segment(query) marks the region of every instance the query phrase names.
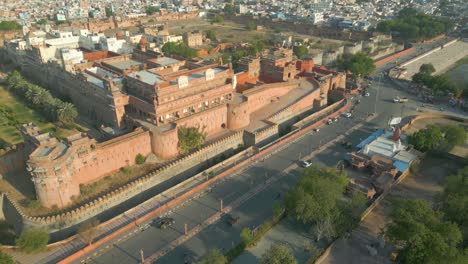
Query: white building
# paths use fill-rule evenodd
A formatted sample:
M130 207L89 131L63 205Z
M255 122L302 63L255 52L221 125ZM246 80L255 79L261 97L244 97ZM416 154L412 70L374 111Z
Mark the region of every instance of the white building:
M310 14L310 19L313 24L317 24L322 22L324 21L324 17L322 12L314 12Z

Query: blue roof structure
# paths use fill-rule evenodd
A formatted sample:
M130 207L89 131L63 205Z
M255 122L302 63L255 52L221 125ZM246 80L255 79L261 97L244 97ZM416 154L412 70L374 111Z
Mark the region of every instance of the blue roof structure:
M384 129L382 128L380 128L372 134L367 138L358 144L356 147L359 149L363 148L366 145L370 143L376 139L376 138L380 136L384 133Z
M397 171L403 172L407 170L409 166L409 163L398 160L397 160L393 162L393 166L399 170Z

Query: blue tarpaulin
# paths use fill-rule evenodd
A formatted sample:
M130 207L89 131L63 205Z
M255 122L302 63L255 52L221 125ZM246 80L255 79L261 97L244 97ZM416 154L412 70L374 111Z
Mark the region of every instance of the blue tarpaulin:
M408 169L409 165L409 163L398 160L397 160L393 162L393 166L398 169L398 171L402 172L402 173Z
M380 136L384 133L384 129L382 128L380 128L363 141L356 146L359 149L363 148L366 145L370 143L376 139L376 138Z

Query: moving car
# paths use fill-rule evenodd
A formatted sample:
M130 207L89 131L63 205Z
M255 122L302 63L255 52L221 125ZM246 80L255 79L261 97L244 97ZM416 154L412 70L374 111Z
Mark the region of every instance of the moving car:
M369 97L370 95L369 91L368 93L367 91L364 95L365 97Z
M408 101L408 98L407 97L403 97L401 98L397 96L398 97L396 97L393 99L394 103L403 103Z
M158 218L153 220L153 223L156 224L157 227L161 229L165 229L170 226L175 224L175 220L173 218L165 217L163 218Z
M304 168L307 168L311 166L313 164L309 161L301 161L300 166Z

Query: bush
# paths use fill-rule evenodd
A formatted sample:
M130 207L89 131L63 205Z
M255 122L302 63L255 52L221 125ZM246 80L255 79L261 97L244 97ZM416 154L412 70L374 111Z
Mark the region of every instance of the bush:
M124 174L128 174L131 173L132 170L131 167L127 166L126 167L122 167L121 170Z
M140 165L145 163L146 158L141 154L140 153L136 155L135 160L136 164Z
M31 228L33 229L28 229L22 232L20 236L16 241L16 245L20 248L20 250L27 253L31 253L40 252L45 250L49 239L49 234L46 229Z
M6 253L4 253L4 252L0 250L0 263L3 264L13 264L15 263L12 257Z

